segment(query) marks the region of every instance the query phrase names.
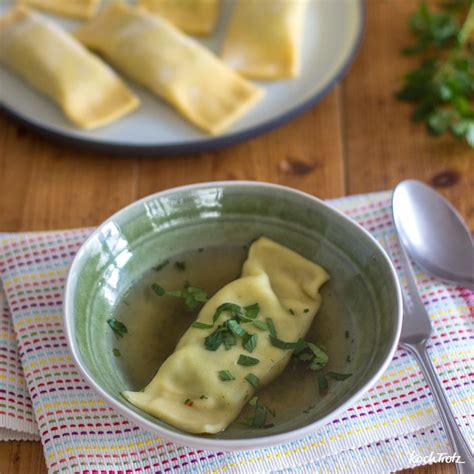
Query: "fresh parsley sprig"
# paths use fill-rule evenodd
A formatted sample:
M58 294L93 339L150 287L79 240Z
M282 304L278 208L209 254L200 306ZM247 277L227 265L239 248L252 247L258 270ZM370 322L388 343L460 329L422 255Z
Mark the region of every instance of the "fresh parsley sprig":
M416 39L415 43L403 49L404 54L421 54L420 66L406 75L404 84L396 95L401 100L412 102L416 105L412 115L412 121L424 121L429 132L434 135L440 135L448 131L456 137L465 141L474 148L474 110L473 106L474 90L474 0L452 0L441 4L442 11L432 11L425 2L409 19L409 25Z

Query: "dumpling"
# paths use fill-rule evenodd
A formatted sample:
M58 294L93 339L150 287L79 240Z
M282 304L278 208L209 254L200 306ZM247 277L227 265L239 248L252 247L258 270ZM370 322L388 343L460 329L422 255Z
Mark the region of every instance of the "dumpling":
M205 347L204 338L212 334L230 316L224 311L214 323L213 318L218 308L225 303L232 303L242 307L258 304L259 308L257 318L263 321L271 315L278 337L285 341L293 342L305 336L321 303L319 287L329 279L324 269L289 249L264 237L252 244L240 278L226 285L213 296L200 311L196 322L213 326L206 329L191 326L180 339L173 354L166 359L152 380L142 392L123 391L123 396L132 404L176 427L191 433L216 433L222 431L236 418L247 401L254 395L255 388L244 378L250 373L259 378L260 386L266 385L282 372L291 357L291 351L274 346L271 342L268 332L258 330L250 323L241 323L241 327L249 334L257 334L256 346L250 354L239 342L225 350L223 345L214 350ZM241 354L258 360L257 364L250 366L237 364ZM225 381L219 377L219 371L228 371L234 379Z
M299 70L300 41L303 31L303 21L307 0L260 0L256 1L238 1L233 10L229 28L222 49L222 57L225 63L242 74L254 78L266 80L297 77Z
M97 11L100 0L19 0L18 4L21 4L35 7L58 14L84 19L91 18Z
M24 7L17 7L0 19L0 63L4 64L28 82L36 89L45 94L57 103L71 121L79 127L92 128L105 125L123 116L133 110L139 105L139 101L112 69L91 53L75 39L55 24Z
M114 65L132 79L149 89L173 105L189 120L198 127L215 134L220 132L245 113L262 97L262 91L241 77L225 65L213 54L194 40L185 35L164 19L115 1L107 7L95 18L77 30L74 35L88 47L101 53Z
M219 10L219 0L140 0L139 5L145 7L149 12L162 16L179 28L190 34L205 35L211 33L215 26Z

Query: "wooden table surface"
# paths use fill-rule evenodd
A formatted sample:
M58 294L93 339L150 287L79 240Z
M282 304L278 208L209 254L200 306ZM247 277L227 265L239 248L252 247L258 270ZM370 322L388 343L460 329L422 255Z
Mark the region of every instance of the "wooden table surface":
M416 0L367 0L366 32L360 52L345 78L319 104L284 126L250 141L219 151L191 156L152 158L120 158L92 152L83 152L55 143L19 126L4 115L0 115L0 231L21 231L77 227L98 224L115 211L141 197L174 186L204 181L246 179L284 184L324 198L388 189L404 178L416 178L431 184L448 197L463 215L472 229L474 225L474 202L471 195L474 185L474 150L449 138L432 138L427 135L422 125L414 125L409 121L410 107L394 99L393 92L400 83L401 77L414 61L399 54L400 46L411 40L406 25L407 16L416 6ZM40 442L0 442L0 474L38 474L46 471ZM409 471L419 474L445 474L454 472L454 466L438 464Z

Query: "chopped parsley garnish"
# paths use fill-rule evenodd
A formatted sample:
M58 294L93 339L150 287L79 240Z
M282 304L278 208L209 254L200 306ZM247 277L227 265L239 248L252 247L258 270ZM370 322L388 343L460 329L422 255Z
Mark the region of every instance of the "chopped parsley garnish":
M213 326L214 325L197 321L196 321L191 324L191 327L199 329L209 329L213 327Z
M250 366L258 364L260 361L259 359L244 355L245 354L240 354L238 359L237 364L244 366Z
M221 381L230 381L235 380L235 378L231 373L230 371L226 370L222 370L218 372L218 376Z
M242 424L249 427L256 428L263 428L265 429L273 427L275 425L272 423L266 423L267 418L268 414L274 417L276 413L268 407L263 404L256 396L249 401L249 405L255 407L254 415L244 420L243 420Z
M186 263L183 261L176 261L175 264L175 268L176 268L181 271L185 271L186 269Z
M237 321L233 319L228 319L225 324L227 325L228 329L230 329L234 335L241 337L243 337L247 335L248 334L246 330L242 328L242 327Z
M258 337L257 334L250 334L248 333L243 336L242 346L249 352L253 352L256 346Z
M307 344L301 339L297 340L299 341L293 342L287 342L282 340L275 337L270 334L269 337L272 345L275 347L286 350L293 349L296 351L300 351L300 350L304 349L304 344Z
M267 317L266 319L266 323L268 327L269 332L271 336L276 338L276 330L273 321L270 317Z
M223 327L218 327L215 331L205 338L204 343L206 349L212 351L216 351L224 341L224 332L227 330Z
M121 322L114 318L110 318L112 319L107 320L107 322L110 327L113 331L118 337L122 337L125 335L124 334L128 333L128 330L125 324Z
M260 380L257 376L252 373L250 373L245 376L245 380L255 389L258 390L258 389L260 385Z
M342 381L345 380L351 376L353 374L346 374L334 372L327 372L327 374L326 375L331 378L338 381Z
M164 268L169 264L169 260L166 260L161 263L153 267L153 270L156 272L158 272Z
M208 298L208 294L204 290L200 288L194 287L186 280L183 290L176 290L168 291L156 283L153 283L151 286L152 290L159 296L170 296L182 299L184 299L186 306L190 309L195 309L203 303L207 302Z
M251 322L253 323L252 324L259 329L263 331L268 331L269 329L268 324L264 322L259 320L255 320Z
M193 406L193 402L192 400L188 398L188 400L187 398L184 402L184 405L191 407Z
M308 313L309 312L309 308L305 308L304 311L304 313Z
M236 304L232 303L223 303L217 308L215 313L213 317L213 321L216 322L217 320L224 311L229 311L231 319L239 319L244 313L242 307Z
M205 395L201 395L199 398L202 400L206 400L209 398Z
M295 315L295 313L293 309L289 308L289 312L291 315Z
M316 373L320 395L324 395L327 393L328 387L328 382L326 377L322 371L317 371Z
M119 349L115 348L113 348L113 352L112 350L114 356L116 357L120 357L121 355L121 353Z
M245 316L246 318L254 320L258 315L260 310L259 304L257 303L255 303L255 304L244 307L245 311Z

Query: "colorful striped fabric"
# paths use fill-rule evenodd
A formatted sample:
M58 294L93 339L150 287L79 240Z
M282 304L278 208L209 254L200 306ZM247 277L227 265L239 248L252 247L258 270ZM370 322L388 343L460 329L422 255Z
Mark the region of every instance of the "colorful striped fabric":
M426 463L431 452L450 452L428 387L413 358L404 351L398 350L388 369L375 386L359 402L314 434L287 444L261 450L230 453L204 451L184 447L159 438L141 429L118 414L91 390L76 370L67 346L62 325L62 294L68 266L91 229L69 231L13 234L0 239L0 269L4 292L0 297L0 439L34 439L39 433L50 472L126 474L140 472L216 473L225 471L243 473L270 472L319 472L382 473ZM428 350L460 424L474 446L474 292L458 287L445 285L417 271L418 284L434 330ZM390 212L390 192L337 199L330 203L360 223L379 239L388 238L392 245L397 265L396 249Z

